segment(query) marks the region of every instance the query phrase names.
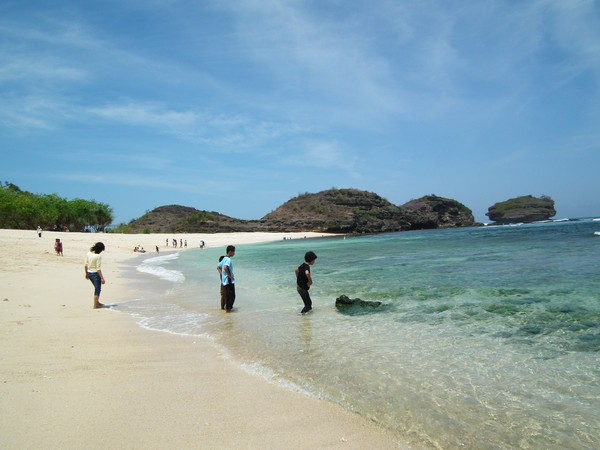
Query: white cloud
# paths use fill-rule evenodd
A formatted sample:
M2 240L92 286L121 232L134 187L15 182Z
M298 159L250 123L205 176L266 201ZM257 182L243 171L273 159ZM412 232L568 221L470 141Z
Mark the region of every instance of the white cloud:
M206 191L207 187L205 182L195 180L187 182L181 181L177 182L173 181L166 181L154 176L135 174L113 174L108 172L103 174L92 174L88 173L70 174L58 174L51 176L56 179L66 180L89 184L98 184L114 186L137 187L177 191L198 194Z
M292 153L288 154L282 155L280 159L281 163L290 166L315 168L322 169L334 169L342 171L347 175L355 178L359 178L359 172L356 167L359 160L350 150L338 142L334 141L324 141L310 140L300 144Z

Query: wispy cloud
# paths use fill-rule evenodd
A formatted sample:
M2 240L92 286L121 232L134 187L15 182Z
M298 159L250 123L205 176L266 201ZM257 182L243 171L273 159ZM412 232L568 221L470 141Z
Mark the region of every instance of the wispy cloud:
M94 174L86 173L72 174L60 173L52 176L52 178L71 181L88 184L94 184L129 187L143 187L163 190L167 190L198 194L202 193L206 191L206 186L211 184L200 181L180 182L167 181L151 176L147 176L136 174L129 174L125 175L115 174Z
M139 125L152 127L156 126L175 131L187 128L198 123L198 115L192 112L182 112L166 109L156 104L148 103L126 103L124 104L116 104L99 107L93 107L88 110L90 114L124 124Z
M209 148L219 148L232 153L247 151L278 137L283 133L287 134L295 130L294 126L262 119L257 120L242 114L226 114L218 112L187 110L174 110L163 104L153 103L126 102L87 109L90 114L121 124L150 128L161 133L166 133L188 142L199 144Z
M56 126L62 122L76 118L76 113L71 106L62 99L51 95L37 95L31 94L16 97L4 96L0 92L0 126L9 129L18 134L25 133L36 133L53 130Z
M20 57L4 54L3 58L3 62L0 68L0 82L6 83L18 81L20 83L28 79L31 83L40 82L65 83L81 81L87 79L87 72L80 68L62 64L62 62L52 58L40 56L34 56L28 55Z
M292 155L283 155L280 159L282 164L290 165L296 167L305 167L317 169L334 169L342 172L347 176L355 178L359 178L359 171L357 167L360 158L353 155L351 151L338 142L334 141L316 140L308 140L299 144L298 149L294 151Z

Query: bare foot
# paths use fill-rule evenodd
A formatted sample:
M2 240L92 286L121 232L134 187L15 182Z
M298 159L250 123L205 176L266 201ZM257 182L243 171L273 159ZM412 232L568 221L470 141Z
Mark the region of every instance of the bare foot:
M94 305L94 309L103 308L105 307L105 305L101 303L96 304Z

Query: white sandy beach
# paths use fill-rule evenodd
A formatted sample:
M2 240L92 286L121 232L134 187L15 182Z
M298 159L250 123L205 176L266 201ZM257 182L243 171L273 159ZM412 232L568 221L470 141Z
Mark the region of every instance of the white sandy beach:
M102 261L105 280L100 301L107 304L116 303L133 295L123 274L124 261L141 256L132 250L138 244L153 254L156 245L172 252L172 238L187 240L189 249L197 248L202 239L210 247L247 244L291 238L321 236L313 233L241 233L197 235L57 233L45 231L40 239L34 230L0 230L0 329L2 333L0 411L0 449L161 449L165 448L242 449L401 448L396 439L373 423L336 405L295 393L242 370L235 362L223 357L218 349L207 339L173 335L141 329L129 315L109 310L92 308L93 285L84 278L83 260L90 246L101 240L106 246ZM56 256L52 246L57 236L64 244L64 257ZM244 320L241 311L234 320ZM164 247L166 238L170 240L169 249Z

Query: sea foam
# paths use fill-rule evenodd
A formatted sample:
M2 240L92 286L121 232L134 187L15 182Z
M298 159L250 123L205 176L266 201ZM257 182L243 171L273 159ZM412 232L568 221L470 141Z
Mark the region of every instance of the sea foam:
M167 255L151 258L144 260L140 265L136 267L136 270L140 272L149 274L161 279L177 283L181 283L185 281L185 277L182 272L175 270L168 269L164 266L179 258L179 253L175 253Z

